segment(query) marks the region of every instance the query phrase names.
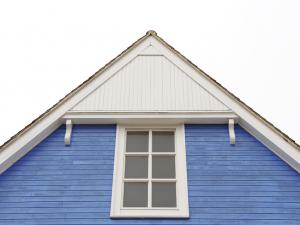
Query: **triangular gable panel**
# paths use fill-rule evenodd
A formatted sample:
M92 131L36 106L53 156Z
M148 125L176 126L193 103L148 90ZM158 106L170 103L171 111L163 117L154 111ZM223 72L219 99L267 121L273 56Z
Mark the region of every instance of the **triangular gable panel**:
M158 52L154 47L150 45L139 55L115 74L103 84L95 90L79 103L70 111L91 112L108 111L112 112L119 111L123 112L180 111L194 111L198 112L207 111L231 111L225 105L209 93L202 87L188 76L174 64Z

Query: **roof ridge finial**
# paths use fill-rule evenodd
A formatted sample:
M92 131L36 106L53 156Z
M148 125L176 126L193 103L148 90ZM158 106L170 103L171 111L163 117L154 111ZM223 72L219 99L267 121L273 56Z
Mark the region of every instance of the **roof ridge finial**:
M148 30L146 33L146 35L152 35L157 36L157 32L153 30Z

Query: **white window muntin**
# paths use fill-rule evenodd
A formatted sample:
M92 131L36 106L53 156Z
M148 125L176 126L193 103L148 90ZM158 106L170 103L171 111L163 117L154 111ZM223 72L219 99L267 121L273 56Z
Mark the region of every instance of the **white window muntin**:
M122 180L123 178L122 187L122 199L121 197L122 202L121 209L149 209L147 210L156 209L171 209L175 210L178 209L178 202L177 204L178 199L177 182L176 176L177 174L176 170L177 166L176 159L177 146L175 143L174 148L175 146L174 152L153 152L152 146L153 140L152 142L153 132L157 131L174 132L174 141L176 141L175 132L176 134L176 129L172 129L152 128L148 129L128 128L125 131L125 142L123 158L123 171ZM125 182L140 182L148 184L148 203L147 207L123 207L124 196L124 186ZM152 207L152 193L153 192L152 185L154 183L165 183L163 182L171 183L175 183L176 187L176 207ZM152 173L152 168L153 164L152 162L153 156L174 156L175 160L175 178L153 178ZM148 178L142 179L144 178L125 178L126 156L147 156L148 162ZM148 132L148 152L127 152L126 147L127 135L128 131L135 131L140 132L144 131Z
M185 149L184 130L184 125L172 126L128 126L118 125L117 128L116 143L115 156L114 175L112 196L111 209L111 218L136 218L140 217L157 218L189 218L188 197L187 182L186 159ZM174 155L175 159L175 172L176 176L175 179L154 179L149 176L149 173L152 173L152 169L149 169L150 161L148 163L148 178L144 180L140 179L125 179L124 175L125 173L126 138L126 132L129 131L174 131L175 149L173 153L153 153L158 155L162 154L167 155L167 154ZM156 182L167 182L171 181L176 183L176 207L151 207L151 191L148 190L148 203L147 207L123 207L124 179L128 181L136 181L138 180L148 182L148 189L150 185L149 178ZM152 132L149 132L149 143L148 148L152 148L152 144L150 136ZM129 155L142 155L145 153L129 153ZM145 155L148 154L151 158L149 150Z

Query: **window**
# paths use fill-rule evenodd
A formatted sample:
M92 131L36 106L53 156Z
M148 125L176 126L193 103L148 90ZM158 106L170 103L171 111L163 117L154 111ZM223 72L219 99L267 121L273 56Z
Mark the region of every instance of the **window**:
M148 208L161 207L176 207L176 183L175 160L176 155L175 150L174 131L157 131L152 129L147 131L127 131L126 134L125 161L125 173L123 179L123 207L144 207Z
M111 217L180 217L184 218L188 217L188 205L186 167L184 135L184 126L164 127L134 127L118 126L117 131L113 191L112 196Z

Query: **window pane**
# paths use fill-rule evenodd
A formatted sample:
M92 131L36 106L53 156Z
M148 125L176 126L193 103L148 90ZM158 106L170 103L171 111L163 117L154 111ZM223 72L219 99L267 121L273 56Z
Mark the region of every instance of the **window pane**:
M143 132L129 131L131 132L127 132L126 149L127 152L148 152L148 132Z
M167 132L155 131L154 133L153 131L152 151L155 152L173 152L175 151L174 136L174 132Z
M154 183L156 182L152 183L152 207L176 207L176 183Z
M146 156L126 156L125 169L125 178L148 178L148 157Z
M123 207L147 207L148 201L148 183L137 183L125 182L124 185L124 192Z
M175 156L153 156L152 161L152 177L155 178L175 178Z

